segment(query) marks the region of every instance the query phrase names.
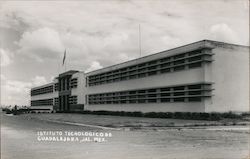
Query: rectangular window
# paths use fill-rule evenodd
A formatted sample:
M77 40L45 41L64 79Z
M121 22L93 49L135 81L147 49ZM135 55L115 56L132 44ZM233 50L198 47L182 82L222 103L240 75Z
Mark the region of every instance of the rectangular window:
M174 61L174 65L184 64L185 62L184 58L183 60Z
M113 92L98 94L88 95L88 100L89 104L117 104L122 103L120 104L137 103L154 103L158 102L158 98L159 98L159 102L184 102L201 101L203 97L204 98L211 97L211 84L193 84L195 85L190 85L172 86L160 88L156 88L141 90L134 90L118 92ZM200 89L206 87L204 86L208 87L205 89ZM206 91L206 95L204 95L205 93ZM159 96L158 94L159 91Z
M31 96L33 96L43 94L52 93L54 90L54 85L50 85L52 86L49 86L41 88L35 89L31 89Z
M162 63L165 62L171 61L169 60L172 58L168 57L166 58L164 58L160 60Z
M127 80L135 79L144 77L156 75L162 73L167 73L175 71L181 71L186 69L190 69L200 67L202 67L203 63L208 62L212 62L211 58L212 54L211 55L205 54L202 53L202 50L198 50L194 51L170 56L168 57L164 57L160 59L149 61L135 65L122 68L111 71L105 73L101 73L96 75L92 75L88 77L88 86L92 86L109 83L122 81ZM205 58L208 57L207 59Z
M174 71L178 71L186 69L185 68L184 64L183 66L178 66L174 67Z
M162 73L166 73L170 72L170 68L166 68L168 69L163 69L159 71Z
M170 99L168 98L162 98L160 101L164 103L165 102L170 102Z
M149 62L148 61L148 65L153 65L157 64L157 60Z
M190 95L201 95L202 91L191 91L187 93Z
M136 103L136 100L129 100L129 103Z
M202 63L201 65L201 62L197 62L199 63L193 63L188 65L189 68L194 68L201 67Z
M202 56L196 56L194 57L188 58L188 60L189 62L198 61L202 59Z
M156 103L158 101L155 99L148 99L148 103Z
M201 50L198 50L194 51L188 53L189 56L193 56L199 54L201 54Z
M176 92L175 91L174 96L184 96L186 94L183 92Z
M77 78L74 78L70 80L70 87L73 88L77 88L77 82L78 82Z
M189 84L188 89L201 89L202 88L201 85L190 85Z
M164 97L172 95L169 93L161 93L161 95L160 93L161 97Z
M192 102L200 102L201 101L201 97L191 97L187 99L189 100L187 101Z
M149 98L154 97L156 97L156 94L149 94L148 96Z
M138 74L138 77L142 77L140 78L145 77L146 77L146 73L145 73Z
M72 104L77 104L77 96L70 96L69 99L69 103Z
M152 72L148 72L148 76L156 75L157 73L157 71L150 71Z
M32 100L31 102L31 106L51 106L55 103L53 103L53 98L49 99L37 100Z
M139 90L138 93L145 93L145 90Z
M146 100L142 99L140 99L139 98L138 103L146 103Z
M149 88L148 93L151 93L156 92L156 89L150 89Z
M184 90L185 88L185 86L180 86L172 88L175 90L173 91Z
M146 63L143 63L138 65L139 68L147 66L146 65Z
M186 57L185 56L185 54L178 54L180 55L176 55L175 54L174 59L178 59Z
M174 98L174 102L184 102L185 100L185 98Z
M166 91L170 91L170 88L161 88L160 91L162 92Z
M168 67L169 67L171 63L165 63L160 65L161 68Z

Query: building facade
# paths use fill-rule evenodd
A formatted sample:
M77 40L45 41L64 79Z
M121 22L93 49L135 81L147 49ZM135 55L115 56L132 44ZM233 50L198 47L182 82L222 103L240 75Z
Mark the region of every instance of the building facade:
M222 112L233 111L240 112L249 111L249 47L207 40L204 40L169 50L147 56L126 62L101 69L87 73L80 73L77 71L68 71L58 76L59 93L59 109L54 105L54 110L64 111L71 110L90 110L95 111L99 110L114 111L129 111L152 112ZM72 88L73 83L77 83L76 88ZM76 105L69 102L76 100ZM63 89L64 84L67 89ZM65 83L69 84L68 87ZM64 103L70 103L65 105Z

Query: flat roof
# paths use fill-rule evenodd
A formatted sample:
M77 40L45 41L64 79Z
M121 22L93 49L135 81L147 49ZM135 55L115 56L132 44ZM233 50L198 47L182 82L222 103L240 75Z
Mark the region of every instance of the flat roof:
M31 88L31 90L43 88L49 86L56 84L54 83L56 82L52 82L42 85Z
M182 53L183 53L183 49L185 49L186 47L187 51L189 51L194 50L206 47L214 48L215 47L219 47L224 46L222 47L229 46L240 47L244 47L249 48L249 46L240 45L216 41L204 39L204 40L199 41L191 43L174 48L167 50L162 51L157 53L155 53L138 58L127 61L109 66L99 69L90 72L84 73L88 76L97 74L110 71L112 70L112 68L116 69L120 69L115 67L117 67L122 66L119 68L127 67L122 65L124 65L128 64L128 67L131 63L131 66L135 64L134 62L139 61L137 62L142 63L144 58L146 62L147 61L150 61L150 58L161 54L165 55L174 52L178 52L175 54Z
M80 71L74 70L70 70L65 72L64 72L60 74L59 73L59 77L61 77L75 74L76 73Z

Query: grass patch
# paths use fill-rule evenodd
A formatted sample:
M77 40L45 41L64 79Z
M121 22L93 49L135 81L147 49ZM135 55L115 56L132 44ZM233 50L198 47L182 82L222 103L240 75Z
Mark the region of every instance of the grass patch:
M217 121L223 119L242 119L247 114L236 114L232 112L219 113L215 112L208 113L200 112L150 112L144 113L136 111L135 112L115 111L86 111L76 112L68 111L67 113L73 113L101 115L121 116L136 117L158 118L178 119L193 120L200 120ZM66 112L56 112L59 113L64 113Z

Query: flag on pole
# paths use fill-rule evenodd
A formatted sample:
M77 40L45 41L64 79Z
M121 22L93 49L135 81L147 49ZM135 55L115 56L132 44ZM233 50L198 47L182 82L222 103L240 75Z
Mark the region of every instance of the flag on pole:
M62 65L64 65L66 58L66 50L65 48L64 54L63 61Z

